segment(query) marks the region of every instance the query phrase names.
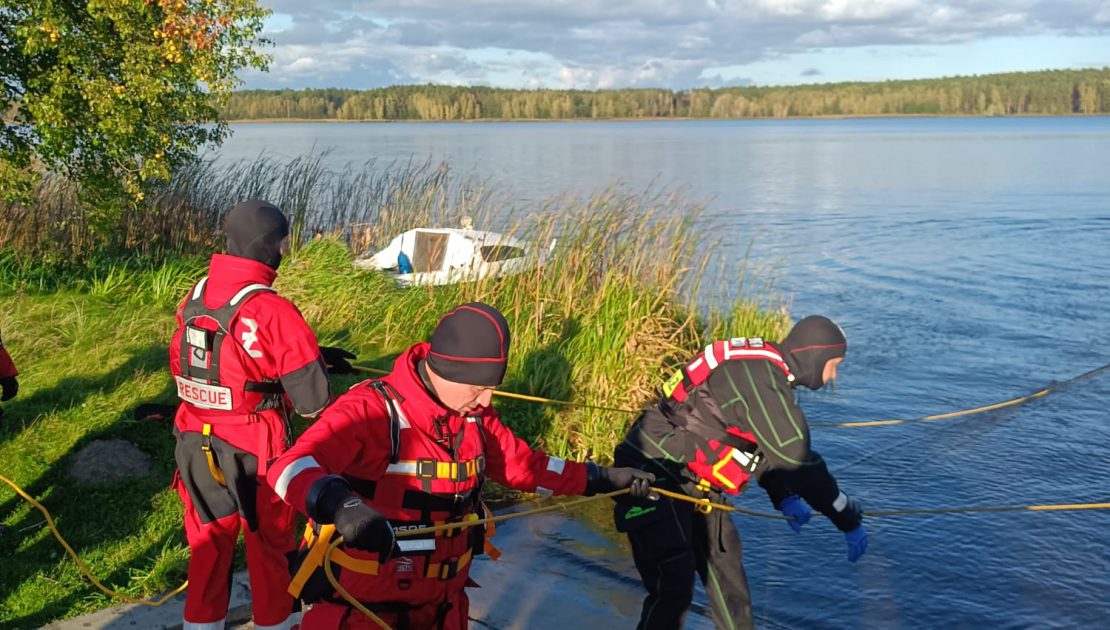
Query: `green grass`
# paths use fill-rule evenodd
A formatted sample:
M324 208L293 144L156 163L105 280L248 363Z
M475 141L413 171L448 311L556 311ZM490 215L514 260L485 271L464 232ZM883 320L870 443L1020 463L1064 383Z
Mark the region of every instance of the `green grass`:
M717 250L692 230L699 208L664 192L627 195L613 189L589 199L555 199L528 216L501 212L478 196L445 195L441 172L422 172L424 178L405 177L358 189L383 195L369 231L350 228L335 236L312 239L283 263L276 286L296 303L323 343L353 349L365 365L386 369L405 347L428 336L442 312L463 301L486 300L506 313L514 338L505 390L635 410L651 400L671 368L712 339L740 335L777 338L788 323L785 311L741 296L739 278L720 285L704 273ZM4 404L5 416L0 432L0 473L11 478L52 510L62 531L103 582L126 593L148 595L174 588L184 579L187 554L180 527L181 507L169 488L173 472L173 440L167 423L133 421L130 411L142 401L173 402L166 347L173 328L173 308L190 285L204 273L207 256L186 247L176 256L143 251L114 257L105 248L79 258L36 246L38 254L0 237L0 330L22 372L20 397ZM477 217L481 227L495 215L499 226L539 243L559 242L548 264L518 275L444 287L400 289L384 275L354 270L349 239L374 248L405 226L454 224L460 210ZM33 510L5 487L0 487L0 556L0 626L24 629L112 604L84 580ZM608 461L612 448L634 417L627 414L496 399L506 423L528 441L567 458ZM155 468L151 476L102 486L81 486L66 474L76 452L91 440L125 438L150 455ZM716 308L698 306L702 293L740 295ZM302 199L314 180L309 173L299 179L303 188L284 192ZM333 391L339 393L361 377L334 378ZM225 184L229 192L259 189L248 181Z

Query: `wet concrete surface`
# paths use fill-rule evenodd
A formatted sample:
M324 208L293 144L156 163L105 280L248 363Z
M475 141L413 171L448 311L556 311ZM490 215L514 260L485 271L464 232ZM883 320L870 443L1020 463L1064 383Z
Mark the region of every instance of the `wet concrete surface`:
M644 594L625 540L607 524L612 503L600 501L595 505L576 507L574 513L553 512L499 524L493 542L504 553L497 562L483 555L474 561L470 575L481 587L468 589L472 629L507 630L589 628L635 628ZM704 593L700 591L685 625L686 630L708 630L714 627L709 618ZM515 513L549 503L541 502L520 505L498 513ZM254 626L250 622L230 627L240 630L249 630Z
M552 512L498 524L494 544L504 553L497 562L484 555L474 561L470 575L481 587L469 589L471 628L502 630L555 630L605 628L614 630L635 627L644 594L625 539L610 526L611 503L603 499L594 504L576 507L573 512ZM138 606L121 606L50 625L55 630L122 628L180 628L182 596L164 607L154 609ZM237 574L228 629L248 630L254 627L249 620L249 583L244 572ZM689 630L707 630L714 627L709 618L705 593L699 586L685 628ZM498 514L519 512L549 504L548 500L511 507ZM757 619L761 629L778 627Z

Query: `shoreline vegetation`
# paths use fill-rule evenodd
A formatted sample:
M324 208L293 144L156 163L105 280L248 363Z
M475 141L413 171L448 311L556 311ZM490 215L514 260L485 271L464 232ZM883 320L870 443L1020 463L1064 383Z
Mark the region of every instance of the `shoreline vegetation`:
M948 78L767 87L734 87L675 90L652 88L605 90L535 90L436 85L405 85L366 90L330 89L243 90L231 93L221 107L221 115L230 122L265 121L348 121L352 122L441 121L683 120L905 117L1096 115L1110 114L1110 67L1101 69L1053 70Z
M568 118L554 119L532 118L488 118L461 120L387 119L359 119L355 120L308 118L276 118L230 119L225 122L232 124L320 123L346 124L435 123L520 123L643 122L715 121L764 120L771 119L766 117L761 118L653 117L587 118ZM980 118L984 116L972 114L860 114L850 115L787 116L774 118L771 120L846 120L893 119L968 118ZM1065 116L1072 117L1100 117L1110 115L1109 111L1087 114L1025 113L1021 114L1012 114L1004 117L1029 118L1044 118Z
M173 441L168 422L134 419L131 412L140 402L175 402L166 362L175 306L191 285L204 274L210 252L221 250L220 221L235 201L259 196L277 203L290 216L298 246L281 266L276 288L297 304L323 344L351 348L365 365L386 370L405 347L428 336L442 311L462 301L483 300L499 306L509 319L514 338L505 390L558 399L636 409L651 400L668 368L711 339L740 335L778 337L790 323L771 286L743 277L720 278L714 270L715 249L692 231L701 206L668 189L630 193L614 188L587 198L558 197L528 208L513 207L481 182L459 181L445 166L428 163L367 164L336 171L324 168L318 155L282 163L264 160L220 166L205 161L181 172L158 193L102 231L92 230L65 186L47 180L38 190L35 206L0 205L0 330L21 371L21 395L5 403L0 435L2 471L51 509L63 534L106 585L133 595L151 595L177 586L185 577L187 550L180 529L181 505L169 487L173 472ZM444 287L400 289L385 274L355 270L350 261L358 253L379 249L400 231L423 225L457 226L466 215L477 227L509 232L538 244L557 243L548 263L518 275ZM8 492L0 503L1 542L19 561L0 563L0 625L28 628L112 605L79 575L33 509ZM556 455L605 461L634 415L498 399L501 415L520 436ZM151 458L150 474L91 485L73 481L68 473L79 451L94 440L130 441ZM336 395L365 376L332 377Z

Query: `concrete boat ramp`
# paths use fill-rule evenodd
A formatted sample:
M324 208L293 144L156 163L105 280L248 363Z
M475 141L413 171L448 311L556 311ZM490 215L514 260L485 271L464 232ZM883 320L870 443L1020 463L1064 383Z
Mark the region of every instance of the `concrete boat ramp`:
M503 630L590 628L635 628L644 594L624 539L609 526L610 503L600 501L595 505L576 508L575 513L551 512L499 524L493 542L504 552L497 562L485 555L475 560L471 575L482 587L469 589L471 628ZM155 630L180 628L184 596L179 596L158 609L128 604L44 626L50 630L111 630L134 629ZM245 571L235 576L228 628L250 629L250 590ZM712 629L704 593L700 589L686 624L688 630ZM534 508L538 504L523 504L498 513L510 513Z

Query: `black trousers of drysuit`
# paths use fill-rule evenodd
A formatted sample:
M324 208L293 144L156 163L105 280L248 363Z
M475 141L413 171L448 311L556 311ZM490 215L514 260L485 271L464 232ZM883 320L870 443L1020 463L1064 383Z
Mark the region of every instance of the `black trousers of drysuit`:
M617 501L614 515L618 530L626 533L631 541L634 560L648 594L644 601L638 630L673 630L681 628L693 597L695 575L699 577L707 593L714 622L719 629L746 630L754 627L748 586L743 564L742 544L735 526L725 512L715 509L704 515L688 502L661 497L656 501L643 500L637 501L623 497ZM710 501L720 502L720 495L712 495Z

